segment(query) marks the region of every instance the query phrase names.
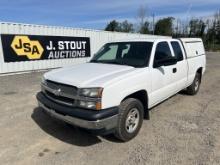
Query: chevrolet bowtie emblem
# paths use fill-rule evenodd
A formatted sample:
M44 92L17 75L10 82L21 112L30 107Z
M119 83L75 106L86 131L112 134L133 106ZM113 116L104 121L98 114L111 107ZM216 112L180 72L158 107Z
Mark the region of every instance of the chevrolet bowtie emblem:
M58 89L54 91L54 93L56 96L60 96L61 90L62 89Z

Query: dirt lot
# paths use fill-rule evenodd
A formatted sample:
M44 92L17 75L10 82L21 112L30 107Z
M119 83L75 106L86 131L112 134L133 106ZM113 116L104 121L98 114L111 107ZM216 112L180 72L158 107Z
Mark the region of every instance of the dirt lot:
M81 165L94 164L92 165L103 164L158 164L165 165L180 164L187 165L220 164L220 53L208 53L207 58L207 69L199 94L193 97L182 94L178 94L151 110L151 120L145 120L142 128L138 136L133 140L127 143L119 143L113 136L101 137L96 137L88 134L76 128L68 126L62 122L54 120L43 113L37 106L35 95L40 89L40 82L42 73L34 73L19 75L0 77L0 164L28 164L61 164L74 164Z

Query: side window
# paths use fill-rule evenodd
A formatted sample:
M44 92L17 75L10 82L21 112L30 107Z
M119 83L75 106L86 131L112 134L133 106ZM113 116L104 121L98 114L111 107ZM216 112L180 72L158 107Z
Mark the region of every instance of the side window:
M167 42L161 42L159 43L158 43L156 48L154 61L156 61L170 57L172 57L171 51Z
M177 58L177 61L182 61L183 59L183 53L180 46L178 42L174 41L172 42L171 43L172 47L176 58Z

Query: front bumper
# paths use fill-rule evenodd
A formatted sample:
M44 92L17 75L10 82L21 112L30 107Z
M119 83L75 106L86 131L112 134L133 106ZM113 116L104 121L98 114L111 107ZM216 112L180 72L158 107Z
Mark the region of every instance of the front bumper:
M41 92L39 92L36 97L37 97L38 102L39 106L40 107L48 114L53 117L79 127L91 130L102 130L107 131L112 130L117 126L118 118L118 108L116 107L97 111L84 109L80 108L76 108L70 107L63 105L54 102L48 98Z

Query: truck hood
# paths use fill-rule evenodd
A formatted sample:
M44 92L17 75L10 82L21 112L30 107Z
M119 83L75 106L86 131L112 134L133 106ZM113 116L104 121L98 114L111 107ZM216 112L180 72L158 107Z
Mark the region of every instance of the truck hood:
M81 64L62 68L53 70L49 72L45 73L44 78L52 81L59 82L59 83L71 85L79 87L104 87L105 84L108 83L114 79L118 79L121 76L134 70L135 70L135 68L130 66L120 65L109 64L93 63L84 63L86 64Z

